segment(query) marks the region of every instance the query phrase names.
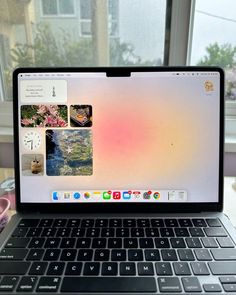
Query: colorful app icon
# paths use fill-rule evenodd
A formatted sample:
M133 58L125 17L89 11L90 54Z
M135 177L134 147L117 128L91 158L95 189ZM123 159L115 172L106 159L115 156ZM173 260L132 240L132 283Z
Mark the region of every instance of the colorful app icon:
M127 199L125 200L130 199L131 199L132 192L130 191L124 191L123 194L123 199Z
M108 200L111 199L111 191L106 191L104 192L103 193L103 198L104 200Z
M71 193L69 192L64 192L64 199L70 199L71 195Z
M150 191L146 191L148 192L144 192L143 195L143 199L147 199L146 200L151 198L151 196L152 192Z
M85 192L84 194L84 198L87 199L89 199L91 195L90 194L89 192Z
M53 192L52 197L54 201L55 201L59 200L58 193L59 192Z
M157 199L155 200L160 199L160 193L158 192L154 192L153 195L154 199Z
M133 194L135 198L139 198L141 196L141 192L139 191L133 191Z
M94 199L99 200L101 196L101 192L98 191L94 191L93 194Z
M113 199L117 200L121 198L121 192L119 191L114 191L113 194Z
M73 194L73 198L76 200L80 198L80 196L81 196L79 192L74 192Z

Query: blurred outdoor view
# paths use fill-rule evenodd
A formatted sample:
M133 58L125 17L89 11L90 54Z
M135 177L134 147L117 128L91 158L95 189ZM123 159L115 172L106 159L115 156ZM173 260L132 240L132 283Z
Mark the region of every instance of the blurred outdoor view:
M12 70L17 67L38 66L143 66L148 65L152 66L163 65L165 50L167 0L36 0L0 0L0 101L12 99L12 91L11 78ZM193 35L190 57L190 65L215 65L223 67L226 72L227 81L226 86L226 99L230 101L236 101L236 0L195 0Z

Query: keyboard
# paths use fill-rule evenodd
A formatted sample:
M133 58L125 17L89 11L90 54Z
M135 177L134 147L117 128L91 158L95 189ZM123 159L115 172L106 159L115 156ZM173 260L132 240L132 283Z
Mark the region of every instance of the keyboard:
M168 218L107 218L94 219L21 219L11 236L5 243L0 252L0 292L9 293L13 292L42 293L52 292L71 293L89 292L112 293L199 293L236 292L236 249L234 243L221 223L219 219L213 218L182 218L178 219Z

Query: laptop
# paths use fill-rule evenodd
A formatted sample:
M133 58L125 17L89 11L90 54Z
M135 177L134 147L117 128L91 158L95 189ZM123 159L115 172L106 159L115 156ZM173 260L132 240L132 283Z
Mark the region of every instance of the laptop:
M157 67L105 68L17 68L13 75L15 155L15 171L17 212L0 236L0 294L103 294L205 294L236 292L236 232L229 220L223 213L224 82L224 74L220 68L206 67Z

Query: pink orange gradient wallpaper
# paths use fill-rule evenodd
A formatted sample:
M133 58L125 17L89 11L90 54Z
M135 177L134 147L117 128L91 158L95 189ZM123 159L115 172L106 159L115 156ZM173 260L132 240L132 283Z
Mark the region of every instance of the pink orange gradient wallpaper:
M26 138L20 142L21 188L22 202L52 202L52 192L101 191L122 191L161 191L158 202L168 202L168 191L181 190L186 193L186 202L217 202L218 167L219 141L219 76L178 76L157 74L149 76L144 74L138 76L109 78L101 76L73 76L64 78L42 77L34 85L33 78L19 78L19 86L22 81L27 84L19 88L19 109L24 105L67 105L67 115L57 110L55 119L69 120L65 126L35 127L31 125L22 127L19 120L19 130L20 138ZM71 126L69 121L71 105L86 106L91 106L92 113L88 114L85 107L79 115L81 120L91 120L89 127L81 125ZM61 79L65 85L64 97L55 97L54 103L45 93L50 87L50 82L53 89L53 94L57 94L58 83L54 86L54 80L58 81ZM34 156L42 161L42 171L37 174L33 174L30 166ZM38 95L25 95L34 89L37 83L42 88L46 88L45 92ZM208 91L204 86L207 79L215 86ZM37 141L37 134L40 138L40 143L31 149L31 141ZM32 188L40 187L40 195L37 195L37 188L32 196ZM87 202L94 201L89 197L80 201ZM148 200L157 203L157 199ZM140 202L139 198L131 201ZM29 131L33 133L29 139ZM72 198L73 203L78 201ZM104 201L99 199L95 201Z

